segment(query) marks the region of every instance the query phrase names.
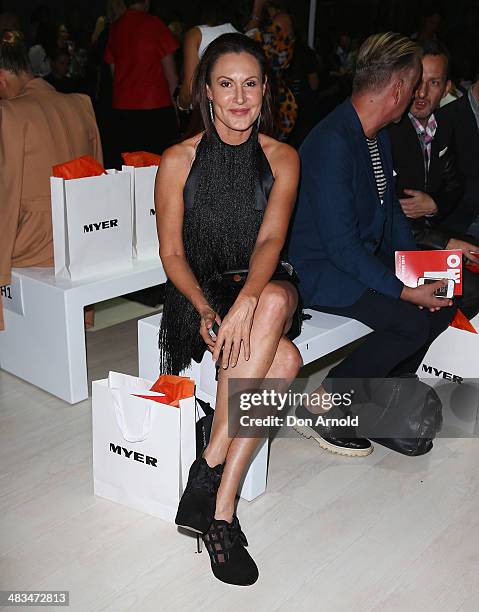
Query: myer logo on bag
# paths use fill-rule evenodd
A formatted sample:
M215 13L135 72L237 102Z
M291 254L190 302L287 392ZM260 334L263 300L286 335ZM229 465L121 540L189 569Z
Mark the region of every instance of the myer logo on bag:
M118 219L111 219L113 220L108 220L96 223L92 223L84 226L84 233L94 232L103 229L110 229L118 226Z
M452 381L460 384L464 381L463 377L458 376L445 371L440 370L432 366L429 366L423 363L422 366L422 370L430 374L434 374L437 377Z
M125 457L154 467L158 467L157 464L157 458L152 457L147 455L146 456L141 453L134 451L129 450L123 447L115 445L112 443L110 443L110 452L113 452L119 455L122 455L122 450Z

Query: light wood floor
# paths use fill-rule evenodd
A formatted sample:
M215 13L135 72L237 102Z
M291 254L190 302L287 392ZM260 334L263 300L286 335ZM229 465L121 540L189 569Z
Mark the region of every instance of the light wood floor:
M432 452L424 457L406 458L379 447L366 459L345 459L321 451L315 442L301 438L277 439L272 443L267 493L252 503L240 501L238 513L260 571L259 581L250 588L230 587L216 581L210 573L207 553L195 554L194 539L177 533L176 528L158 519L93 496L92 480L90 400L72 407L6 373L0 371L0 589L69 589L71 611L198 611L333 611L476 612L479 608L479 443L477 439L438 440ZM104 378L110 369L136 374L136 321L88 334L90 379Z

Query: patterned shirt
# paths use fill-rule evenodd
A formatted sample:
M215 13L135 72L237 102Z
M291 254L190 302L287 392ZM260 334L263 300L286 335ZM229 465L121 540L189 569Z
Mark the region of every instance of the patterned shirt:
M416 131L423 151L426 174L426 176L429 169L430 164L431 148L432 142L435 136L437 128L437 121L432 113L425 128L410 112L408 116L412 123L412 124Z
M383 169L380 155L377 140L376 138L372 139L366 138L369 151L372 163L374 175L381 204L383 204L383 198L387 185L387 181Z

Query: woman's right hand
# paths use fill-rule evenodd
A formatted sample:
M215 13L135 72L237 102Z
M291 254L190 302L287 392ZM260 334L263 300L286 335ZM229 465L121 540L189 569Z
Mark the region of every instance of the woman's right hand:
M200 334L202 338L207 345L211 353L214 350L216 337L214 339L210 336L209 331L212 327L215 321L221 326L221 320L219 316L213 309L208 306L204 308L199 310L200 318L201 318L200 325Z

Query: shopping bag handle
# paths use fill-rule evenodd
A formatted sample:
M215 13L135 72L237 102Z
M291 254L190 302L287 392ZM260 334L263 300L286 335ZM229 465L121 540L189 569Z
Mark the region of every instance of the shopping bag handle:
M136 436L129 433L127 430L124 413L121 401L121 395L119 389L110 389L114 407L116 419L119 428L123 437L126 441L131 443L144 441L147 438L151 431L151 402L148 402L142 427L142 433Z

